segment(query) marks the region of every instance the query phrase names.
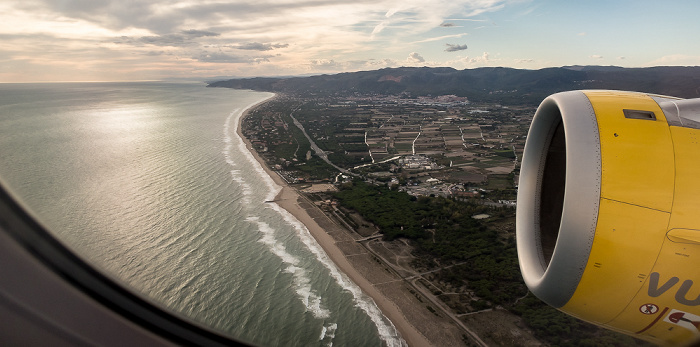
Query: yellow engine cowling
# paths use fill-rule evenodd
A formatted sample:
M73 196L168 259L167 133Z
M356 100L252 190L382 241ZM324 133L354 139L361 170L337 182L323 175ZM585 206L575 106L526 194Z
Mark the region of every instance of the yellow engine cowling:
M700 188L700 99L682 99L631 92L590 90L559 93L546 98L539 107L531 124L523 157L519 185L516 228L520 266L524 280L532 292L548 304L581 319L657 343L683 343L700 335Z

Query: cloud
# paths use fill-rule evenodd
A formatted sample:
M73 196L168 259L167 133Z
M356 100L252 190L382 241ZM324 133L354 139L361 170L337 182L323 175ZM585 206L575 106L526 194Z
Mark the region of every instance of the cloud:
M461 21L478 22L485 22L488 20L484 19L480 19L466 18L447 18L447 20L452 21Z
M518 17L527 16L533 13L537 8L538 7L533 7L526 9L527 10L521 12L518 14L517 15Z
M138 37L123 36L112 39L112 42L118 44L123 44L137 46L141 46L145 44L149 45L162 46L181 47L199 45L198 39L204 37L215 37L221 34L207 31L195 30L187 30L180 33L182 34L176 34L154 35Z
M0 22L4 23L0 35L30 35L32 39L19 38L10 42L0 40L0 52L12 52L15 57L33 57L25 63L23 70L30 71L33 65L46 76L41 80L51 80L49 69L56 65L55 76L65 75L62 63L94 67L94 71L110 66L110 71L119 71L119 79L159 78L174 73L201 73L251 75L304 73L313 66L344 71L375 66L398 66L406 63L405 52L420 51L425 48L407 46L427 42L460 38L463 34L426 38L438 27L448 28L458 26L479 14L498 10L512 0L437 0L429 2L418 0L378 0L353 2L325 0L300 1L278 0L257 0L253 2L242 0L128 0L23 0L0 3ZM418 53L409 60L415 63L436 64L440 62L426 62ZM92 77L87 72L82 76L71 76L71 79L97 80L100 76ZM283 57L259 56L276 50L285 52ZM90 53L98 49L103 60L97 62ZM34 65L39 59L45 68ZM45 45L56 49L38 49ZM308 64L317 59L321 64ZM327 65L324 60L336 62Z
M442 36L429 38L417 41L410 42L413 44L437 41L450 38L459 38L468 35L468 33L463 33L459 34L447 35Z
M363 64L367 67L373 68L390 67L398 66L400 64L396 61L391 59L370 59Z
M221 27L230 26L255 30L266 28L282 32L293 32L297 28L311 25L329 27L343 27L351 29L353 24L364 23L374 23L372 27L375 34L381 33L384 29L396 25L409 28L409 22L414 21L411 31L418 30L428 30L440 24L449 16L468 17L503 8L507 0L438 0L429 2L413 0L400 1L388 0L349 2L325 1L300 1L259 0L254 2L238 0L226 1L178 1L174 3L164 0L65 0L61 1L49 0L26 0L32 2L34 7L42 7L67 18L77 18L102 25L114 30L118 30L131 27L145 28L155 34L165 34L174 32L184 24L205 24L210 27Z
M581 32L576 35L580 36L585 36L588 34L585 32Z
M158 46L175 46L175 47L188 45L192 43L189 39L182 35L172 34L174 35L152 36L145 36L138 39L135 41L138 42Z
M381 22L373 28L373 31L372 31L370 36L373 38L378 34L382 32L387 25L387 23L385 22Z
M383 18L379 18L371 13L367 13L373 22L372 29L371 37L375 38L381 33L385 35L416 36L415 34L424 33L444 23L453 21L452 17L455 17L454 21L465 19L484 13L501 9L511 0L459 0L455 1L447 0L424 1L420 0L404 0L399 2L392 0L377 0L372 6L388 9L384 14Z
M594 54L596 55L591 55L590 58L599 60L605 58L601 55Z
M490 61L490 54L487 52L483 52L482 56L476 57L471 57L467 56L457 61L457 62L470 66L476 65L477 66L482 66L487 65Z
M190 37L211 37L220 36L220 33L213 32L209 31L191 29L189 30L184 30L180 32Z
M696 66L700 65L700 56L695 56L680 54L674 54L661 57L643 65L648 66Z
M340 61L332 59L312 59L304 66L310 71L356 71L359 69L377 69L387 67L395 67L406 64L399 64L397 61L389 59L379 59L357 60Z
M338 67L341 65L340 64L331 59L316 59L318 60L313 60L311 61L311 65L318 67L324 67L322 68L333 67Z
M233 55L228 54L221 52L202 52L196 57L192 58L202 62L215 63L247 63L251 62L251 59L244 57Z
M411 52L413 53L410 53L407 59L409 62L414 63L420 63L425 62L425 60L420 54L416 52Z
M448 44L450 43L446 44L447 48L446 47L445 52L453 52L460 51L468 49L467 45L466 44L462 45L456 44Z
M627 58L624 56L618 56L617 59L620 60L624 60Z
M251 42L249 43L245 43L237 45L231 47L244 50L248 50L267 51L280 48L285 48L289 46L289 44L279 44L265 43Z

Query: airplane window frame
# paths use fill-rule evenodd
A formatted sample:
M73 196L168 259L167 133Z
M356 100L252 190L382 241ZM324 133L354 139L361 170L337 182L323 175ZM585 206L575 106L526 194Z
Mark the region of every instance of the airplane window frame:
M0 186L0 232L5 233L36 260L77 290L108 310L122 317L128 321L164 339L177 345L216 346L246 346L243 343L177 316L145 300L128 289L112 280L84 261L62 244L23 207L1 183Z

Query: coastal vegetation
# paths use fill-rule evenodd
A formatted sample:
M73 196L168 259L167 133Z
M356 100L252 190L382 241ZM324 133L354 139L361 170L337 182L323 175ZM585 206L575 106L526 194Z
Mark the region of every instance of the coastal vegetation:
M371 185L357 180L351 183L342 185L336 196L342 205L353 209L378 226L387 241L401 236L411 240L416 244L417 267L431 269L443 264L460 264L439 273L440 280L458 288L466 284L478 297L487 302L486 306L506 305L527 293L518 270L514 236L512 232L501 232L490 225L513 217L513 209L503 207L497 208L490 208L482 204L456 201L442 197L417 197L382 186ZM472 218L473 215L488 213L495 215L488 222Z
M406 238L416 245L414 267L423 271L443 269L432 273L431 280L445 285L454 290L463 290L465 300L447 300L440 291L433 292L459 313L496 308L504 308L521 317L525 323L539 339L555 346L624 346L647 345L645 343L627 336L602 329L569 316L547 305L528 292L520 276L513 230L508 227L514 221L514 209L503 207L489 207L474 201L462 202L440 197L416 197L382 185L370 185L358 179L342 185L335 195L342 206L352 209L377 226L385 239ZM473 215L488 214L488 219L474 219Z
M311 154L311 145L300 129L294 125L289 115L294 108L295 103L291 100L284 98L271 101L252 111L249 117L244 120L243 128L246 135L260 155L271 165L278 170L292 170L299 173L294 177L301 177L305 180L315 181L328 180L337 173L335 169L316 156Z

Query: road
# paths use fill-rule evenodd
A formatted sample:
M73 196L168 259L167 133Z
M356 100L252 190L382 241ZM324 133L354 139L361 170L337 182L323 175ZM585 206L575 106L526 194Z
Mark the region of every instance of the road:
M289 115L292 120L297 128L299 128L308 140L312 149L318 157L341 172L348 175L357 176L357 175L351 172L336 165L329 160L327 154L321 149L317 145L313 140L306 132L302 124L294 117L292 111Z
M388 261L381 255L375 252L366 243L368 242L360 242L356 240L361 245L371 254L382 262L384 266L392 270L395 275L404 280L406 284L407 284L420 293L434 305L440 311L455 322L460 327L461 327L476 344L483 347L488 347L488 345L472 330L463 323L449 308L445 308L441 302L430 292L421 285L414 283L418 280L423 278L420 275L407 277L402 276L399 270L395 268L393 264ZM413 278L410 281L409 278Z

